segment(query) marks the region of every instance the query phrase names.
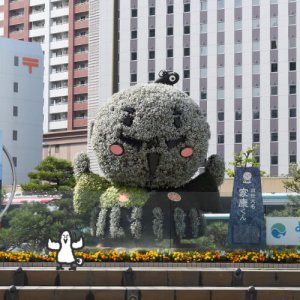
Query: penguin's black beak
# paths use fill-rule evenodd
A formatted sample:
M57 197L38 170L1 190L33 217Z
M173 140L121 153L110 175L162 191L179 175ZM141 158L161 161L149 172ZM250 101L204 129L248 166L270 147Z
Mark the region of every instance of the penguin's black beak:
M159 165L160 155L161 154L155 153L149 153L147 154L147 158L149 169L149 173L151 181L154 178L157 167Z
M67 243L68 239L69 238L65 238L63 239L65 244Z

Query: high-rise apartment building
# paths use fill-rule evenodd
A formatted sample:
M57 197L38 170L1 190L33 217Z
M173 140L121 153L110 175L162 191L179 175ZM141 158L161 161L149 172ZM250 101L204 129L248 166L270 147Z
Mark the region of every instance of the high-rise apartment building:
M197 102L210 125L211 137L209 144L209 154L217 153L223 156L226 162L233 161L233 152L238 152L259 143L260 148L255 155L261 164L261 169L271 176L277 176L289 173L289 163L298 162L300 158L300 120L297 116L300 105L297 88L299 80L299 62L300 2L295 0L138 0L101 1L89 0L94 12L90 17L90 61L99 80L91 82L89 89L94 92L89 101L89 118L93 118L96 108L117 88L122 89L137 83L153 82L161 69L174 70L182 76L176 87L187 92ZM104 57L110 62L117 62L102 66ZM102 43L98 36L103 37Z
M28 181L28 175L42 159L42 145L43 129L42 131L43 118L42 114L43 108L43 53L40 45L31 43L18 41L4 38L0 38L0 116L0 130L3 135L3 143L11 155L16 171L18 185ZM12 180L11 170L8 161L4 155L3 160L3 184L11 184ZM2 146L0 149L2 156Z
M9 38L40 43L44 52L45 60L44 85L44 124L43 153L44 157L50 155L72 160L73 156L80 151L86 151L87 133L87 110L88 88L88 29L89 5L88 0L61 0L57 1L33 0L0 0L0 35Z

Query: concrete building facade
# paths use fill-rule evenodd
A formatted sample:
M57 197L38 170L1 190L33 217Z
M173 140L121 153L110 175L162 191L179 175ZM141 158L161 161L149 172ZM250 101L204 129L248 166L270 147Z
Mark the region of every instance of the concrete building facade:
M18 184L28 181L27 174L42 160L43 114L43 76L44 68L43 64L44 60L42 50L40 44L31 43L4 38L0 38L0 88L1 92L0 99L0 130L3 135L3 143L11 155L16 171ZM9 164L5 156L3 154L3 184L11 184L12 180Z
M45 57L44 88L44 122L43 157L50 155L72 160L77 151L86 151L87 135L88 61L88 25L89 7L88 0L61 0L57 1L33 0L0 0L0 33L8 38L34 42L41 44Z
M300 105L297 88L299 80L299 30L300 2L295 0L170 0L163 1L153 0L98 1L89 0L94 12L90 19L90 63L94 60L95 68L92 73L100 79L90 83L89 89L95 94L89 99L89 118L93 119L96 107L102 105L113 91L117 81L117 89L122 89L137 83L153 82L161 69L174 70L182 76L176 87L188 93L200 106L210 125L211 135L209 146L209 154L217 153L223 156L227 163L233 160L233 154L259 143L260 149L254 154L268 175L277 176L289 174L289 163L298 162L300 158L300 120L297 116ZM112 22L117 19L119 24Z

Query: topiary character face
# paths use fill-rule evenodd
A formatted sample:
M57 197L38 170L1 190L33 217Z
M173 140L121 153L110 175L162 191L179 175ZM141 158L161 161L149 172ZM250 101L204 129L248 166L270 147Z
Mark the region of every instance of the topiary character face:
M199 107L184 93L170 86L155 83L144 85L137 85L114 94L106 105L100 109L95 121L91 138L92 144L102 171L113 181L125 185L155 189L160 188L179 187L188 182L205 160L208 148L208 140L210 136L208 124L201 115Z

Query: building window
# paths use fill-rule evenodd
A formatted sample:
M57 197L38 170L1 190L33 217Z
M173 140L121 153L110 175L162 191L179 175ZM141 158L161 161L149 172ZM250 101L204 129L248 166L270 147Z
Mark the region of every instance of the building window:
M289 48L295 48L296 46L296 38L294 37L289 37Z
M218 44L217 47L217 54L224 54L224 44Z
M235 0L235 8L243 7L242 6L242 0Z
M259 142L260 140L260 134L258 133L254 133L253 136L253 142Z
M277 40L271 40L271 47L272 51L273 49L277 49Z
M296 85L289 85L289 94L291 95L296 94Z
M218 112L218 121L224 121L224 112Z
M237 98L242 98L242 92L243 92L242 88L235 88L234 92L234 96L237 100Z
M173 57L173 49L167 49L167 57L170 57L168 58Z
M173 35L173 27L168 27L167 30L167 35L169 36Z
M137 10L137 9L131 9L131 17L137 17L137 13L138 15Z
M190 48L189 47L185 47L184 50L184 56L190 56Z
M260 87L253 87L252 90L252 96L255 97L259 97L260 95Z
M296 155L290 155L289 158L289 163L297 163L297 160Z
M217 140L218 144L224 144L224 135L222 134L217 136Z
M131 60L137 60L137 52L131 52Z
M278 133L276 132L272 132L271 135L271 141L273 142L277 142L278 140Z
M242 43L240 42L236 42L238 43L235 43L234 49L235 53L242 53Z
M190 34L190 26L189 25L185 25L184 28L184 34Z
M278 156L271 156L271 165L278 165Z
M278 95L278 86L271 86L271 96L275 96Z
M278 1L276 0L270 0L270 4L278 4Z
M289 71L296 71L296 62L292 61L294 62L289 62Z
M17 167L17 157L12 157L14 167Z
M167 8L167 13L169 14L173 14L173 5L168 5Z
M18 134L17 130L13 130L12 138L15 142L18 138Z
M292 14L294 15L289 15L289 25L296 25L296 15Z
M201 47L200 45L200 55L203 56L207 55L207 46L206 45L202 45Z
M13 90L16 94L18 91L18 82L14 82L13 85Z
M135 73L131 74L131 82L137 82L137 75L138 74Z
M260 112L258 111L253 111L253 119L259 119L260 117Z
M207 92L205 91L201 91L201 100L206 100L207 98Z
M273 27L277 27L278 25L278 16L272 16L270 19L270 26Z
M289 140L292 141L296 141L296 133L294 130L293 132L289 132Z
M155 72L149 72L148 76L148 80L150 81L154 81L155 79Z
M217 68L217 76L220 77L224 77L224 73L225 71L224 67L221 66Z
M136 39L137 37L137 30L132 30L131 33L131 39Z
M60 151L60 146L59 145L55 145L55 153L59 153Z
M203 11L207 11L207 0L202 0L200 3L200 10Z
M200 33L207 33L207 23L201 23L200 26Z
M296 108L293 108L289 109L289 117L292 118L296 117Z
M276 63L271 63L271 72L274 73L272 72L277 72L278 70L278 64Z
M19 57L18 56L14 56L14 66L19 66Z
M242 30L242 20L236 20L234 23L234 29L235 31Z
M184 12L190 12L190 5L191 4L188 3L184 4Z
M240 111L235 111L235 120L238 121L242 120L242 112Z
M201 68L200 71L200 78L207 78L207 68L205 67L206 68Z
M155 7L150 7L149 10L149 15L151 16L155 15Z
M220 9L224 9L224 0L218 0L217 3L217 8Z
M149 29L149 37L155 37L155 29Z
M18 116L18 107L17 106L13 106L13 116Z
M190 78L190 70L184 70L184 78Z
M217 91L217 99L220 100L224 99L224 89L223 88L219 88Z
M272 109L271 112L271 118L274 118L272 119L277 118L278 118L278 110L276 109Z
M236 65L234 68L234 75L237 76L241 76L242 74L242 66L240 65Z
M254 156L254 160L255 159L257 163L260 163L260 156Z
M258 51L260 51L260 41L258 40L254 40L252 44L252 50L253 52Z
M235 143L242 143L242 134L235 134Z
M260 74L260 64L256 64L258 63L254 64L253 63L252 70L252 74Z
M149 59L155 59L155 51L154 50L150 50L149 53Z
M260 4L260 0L252 0L252 6L259 6Z
M253 29L257 29L260 28L260 19L259 18L256 18L252 19L252 27Z
M224 32L224 22L223 21L219 21L217 25L217 31L220 32Z

